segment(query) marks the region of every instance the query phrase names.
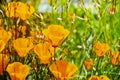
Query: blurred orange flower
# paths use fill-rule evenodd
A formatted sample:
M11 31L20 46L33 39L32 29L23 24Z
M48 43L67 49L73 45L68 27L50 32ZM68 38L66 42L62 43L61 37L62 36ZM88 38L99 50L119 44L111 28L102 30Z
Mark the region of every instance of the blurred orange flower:
M27 20L34 12L35 11L33 7L30 5L26 3L18 2L12 2L8 3L8 4L6 8L6 16L9 17L13 17L18 18L19 17L23 20Z
M48 64L51 60L53 56L54 58L54 49L51 45L50 43L46 42L42 43L40 43L35 46L34 50L37 55L41 61L41 63L46 64Z
M56 78L58 80L69 80L73 77L74 77L75 74L78 69L75 65L63 60L57 60L59 61L55 61L52 65L51 64L49 68L50 70Z
M26 31L27 27L25 26L19 26L18 31L21 31L24 36L26 33Z
M115 14L116 9L117 9L116 5L112 5L111 10L110 8L110 13L111 15Z
M110 48L107 44L98 42L96 42L93 47L95 50L96 55L100 57L104 56L105 54Z
M99 77L94 75L95 76L91 76L88 80L99 80Z
M51 42L53 47L56 47L63 42L65 38L69 35L70 32L66 29L63 28L65 27L58 25L50 25L49 24L48 29L45 29L42 31L48 41L49 39L50 41Z
M84 64L87 70L90 70L92 68L93 64L93 60L86 60L85 59Z
M101 80L110 80L107 76L103 75L102 75L98 78Z
M70 13L70 18L75 19L76 15L75 13Z
M111 55L111 63L114 65L118 65L119 61L119 52L112 52Z
M0 74L1 76L3 72L6 68L9 60L7 55L3 54L0 53Z
M5 44L3 40L0 40L0 52L5 48Z
M20 57L25 57L27 54L34 46L31 40L27 38L18 38L15 40L13 40L13 46L17 52Z
M101 77L97 76L93 75L95 76L92 76L88 79L91 80L110 80L107 76L103 75L99 76Z
M11 78L11 80L25 80L27 76L28 75L30 70L28 66L27 65L23 65L23 64L19 62L15 62L10 64L9 64L6 70L9 74Z
M11 32L7 31L9 32L5 31L3 28L0 28L0 40L3 40L5 44L8 42L8 41L12 36Z

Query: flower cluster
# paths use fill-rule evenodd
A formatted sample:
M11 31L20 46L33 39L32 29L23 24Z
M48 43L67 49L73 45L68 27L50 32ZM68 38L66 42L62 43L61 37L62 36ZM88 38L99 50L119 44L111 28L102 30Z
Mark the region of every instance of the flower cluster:
M27 56L35 54L41 64L45 65L49 65L49 68L48 68L53 74L56 78L57 79L61 80L64 79L70 79L75 76L76 71L78 70L76 66L75 65L70 63L65 60L56 60L56 58L55 56L58 48L67 37L69 35L70 31L64 28L63 26L59 25L53 25L55 24L49 25L47 29L43 29L41 32L39 31L42 36L44 36L43 39L39 40L36 40L35 37L38 38L39 38L39 33L35 34L34 32L32 36L31 32L29 35L25 36L27 32L28 27L27 29L26 25L14 25L14 23L12 28L11 26L7 32L4 28L4 25L2 25L2 20L1 23L2 27L0 27L0 52L1 52L0 56L0 60L1 64L0 65L0 74L3 75L3 72L6 71L9 73L11 80L25 80L28 75L30 74L31 68L33 68L33 63L31 66L24 62L27 57ZM34 9L32 6L25 3L19 2L9 2L6 8L6 16L14 19L14 18L18 19L19 18L24 21L25 20L26 20L34 13ZM18 57L18 59L15 58ZM13 61L10 60L14 59L13 60ZM22 32L22 36L21 34ZM64 64L64 68L63 66ZM72 73L71 71L72 69ZM7 52L9 53L6 53Z
M88 9L84 6L83 7L79 6L75 6L78 0L55 0L48 0L44 0L40 3L50 4L52 12L40 13L34 7L32 5L32 0L28 3L23 3L26 1L22 0L23 2L18 1L14 1L4 4L0 4L0 39L0 80L57 80L112 80L119 80L119 75L120 69L119 71L120 61L120 41L118 40L119 32L119 24L115 25L120 20L112 21L118 18L119 15L117 15L117 18L115 14L118 13L117 6L118 3L114 1L110 3L113 3L111 7L108 5L103 11L102 5L106 5L108 1L97 3L99 2L91 1L95 3L95 6L93 5L98 12L90 11L94 9ZM83 5L89 4L85 1ZM105 28L101 26L106 24ZM111 23L109 23L109 18ZM112 34L108 32L113 32ZM112 41L113 37L115 39ZM108 22L107 24L104 22ZM107 20L106 18L107 15Z
M96 55L100 57L104 56L104 55L110 48L107 44L98 42L97 41L94 45L94 47Z
M105 52L106 54L108 50L109 52L110 48L107 44L98 42L95 43L93 48L95 49L95 52L98 57L101 57L105 55ZM109 56L112 64L114 65L118 65L118 64L120 61L120 56L119 52L111 52L111 54Z
M107 76L103 75L99 76L101 77L97 76L92 76L88 79L91 80L110 80Z
M27 20L34 12L35 11L33 7L32 6L25 3L19 2L12 2L8 3L8 4L6 8L6 16L9 17L14 18L18 18L18 17L22 19L23 20Z

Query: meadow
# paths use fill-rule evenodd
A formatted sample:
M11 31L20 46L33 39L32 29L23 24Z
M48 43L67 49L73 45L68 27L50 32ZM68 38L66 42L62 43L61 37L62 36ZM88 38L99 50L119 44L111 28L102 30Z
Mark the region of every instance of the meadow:
M47 0L9 0L0 1L0 80L120 80L120 0Z

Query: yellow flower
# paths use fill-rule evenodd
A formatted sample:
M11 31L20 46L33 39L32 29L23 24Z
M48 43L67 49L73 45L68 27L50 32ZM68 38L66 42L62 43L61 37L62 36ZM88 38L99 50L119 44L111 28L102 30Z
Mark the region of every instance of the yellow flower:
M77 52L77 50L72 50L71 53L73 55L75 55Z
M96 42L93 47L95 50L96 55L100 57L104 56L105 54L110 48L107 44L98 42Z
M8 32L3 29L0 29L0 40L3 40L5 44L8 42L8 41L12 36L11 32L8 31Z
M20 57L25 57L30 50L34 47L33 44L30 39L26 38L19 38L15 40L13 40L13 46L17 52Z
M8 4L6 8L6 16L9 17L13 17L18 18L19 17L23 20L25 20L29 18L34 12L35 11L33 7L30 5L25 3L19 2L12 2L8 3Z
M0 40L0 52L5 48L5 44L3 40Z
M75 13L71 13L70 16L70 18L75 19L76 15Z
M11 2L10 4L9 2L6 8L6 16L9 17L14 17L15 15L15 9L16 5L15 2Z
M41 61L42 64L48 64L51 60L53 56L54 58L54 49L51 45L50 43L46 42L42 43L40 43L35 46L34 50L37 55Z
M19 6L18 4L16 11L16 15L22 19L23 20L25 20L29 18L34 12L35 11L33 7L30 5L19 2L18 1Z
M23 65L23 64L19 62L16 62L9 64L6 70L9 74L11 78L11 80L25 80L28 74L29 74L29 70L30 70L28 66L27 65Z
M91 76L88 80L100 80L99 77L94 75L95 76Z
M65 38L69 35L70 32L66 29L63 28L65 27L58 25L51 25L47 27L49 28L42 31L46 38L46 39L50 40L51 43L53 47L56 47L63 42Z
M58 60L60 61L55 61L52 65L51 64L49 68L50 70L56 78L58 80L70 80L75 74L78 69L75 65L63 60Z
M102 75L98 78L100 78L100 80L111 80L107 77L108 76Z
M119 52L112 52L111 55L111 63L114 65L118 65L119 61Z
M8 59L9 60L7 55L3 54L0 53L0 74L1 76L3 72L6 68L8 63Z
M24 36L26 33L26 31L27 27L25 26L19 26L18 31L21 31Z
M92 68L93 64L93 60L86 60L85 59L84 64L87 70L90 70Z

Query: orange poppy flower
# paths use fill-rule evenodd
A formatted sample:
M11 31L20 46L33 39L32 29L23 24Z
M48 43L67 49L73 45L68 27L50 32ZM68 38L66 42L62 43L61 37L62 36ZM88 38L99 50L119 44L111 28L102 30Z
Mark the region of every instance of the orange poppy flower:
M25 26L19 26L18 31L21 31L24 36L26 33L26 31L27 27Z
M70 18L75 19L76 15L75 13L71 13L70 16Z
M13 17L18 18L19 17L23 20L25 20L29 18L34 12L35 11L33 7L31 5L20 2L12 2L8 3L8 4L6 8L6 16L9 17Z
M91 76L88 80L99 80L99 77L94 75L95 76Z
M21 2L17 2L18 4L16 11L16 16L19 16L22 20L26 20L33 14L35 10L34 9L31 5L22 3Z
M9 17L14 17L15 13L15 11L14 11L16 6L15 2L11 2L10 4L9 2L6 8L6 16Z
M93 60L86 60L85 59L84 64L87 70L90 70L92 68L93 64Z
M111 10L110 8L110 13L111 15L115 14L115 12L117 8L115 5L112 5Z
M96 55L100 57L104 56L105 54L110 48L108 45L104 43L96 42L94 46L93 47L95 50Z
M70 32L66 29L63 28L65 27L58 25L52 25L48 26L48 29L45 29L42 31L48 41L49 39L50 41L51 42L53 47L56 47L63 42L63 40L67 37Z
M101 80L110 80L107 76L103 75L102 75L98 78Z
M26 38L18 38L15 40L13 40L13 46L17 52L20 57L25 57L27 54L34 46L30 39Z
M50 43L46 42L42 43L40 43L35 46L34 50L37 55L41 61L41 63L46 64L48 64L51 60L53 56L54 58L54 49L51 45Z
M5 44L3 40L0 40L0 52L5 48Z
M75 74L78 69L75 65L63 60L58 60L60 61L55 61L52 65L51 64L49 68L50 70L56 78L58 80L69 80L74 77Z
M8 63L8 59L9 60L7 55L3 54L0 53L0 74L1 76L3 72L6 68Z
M112 52L111 55L111 63L114 65L118 65L119 61L119 52Z
M19 62L15 62L10 64L9 64L6 70L9 74L11 79L12 80L25 80L27 76L28 75L30 70L28 66L27 65L23 65L23 64Z
M8 42L8 41L12 36L11 32L8 31L7 33L2 27L0 30L0 40L3 40L5 44Z

